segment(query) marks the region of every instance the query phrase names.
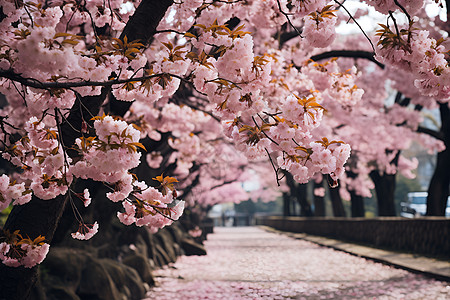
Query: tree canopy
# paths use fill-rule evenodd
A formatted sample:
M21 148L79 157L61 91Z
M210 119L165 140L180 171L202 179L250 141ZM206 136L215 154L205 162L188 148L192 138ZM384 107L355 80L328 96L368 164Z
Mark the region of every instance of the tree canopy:
M435 10L443 9L445 3L438 1L368 0L361 6L359 1L255 0L191 0L31 1L3 0L0 12L0 92L2 96L0 112L0 146L2 155L0 183L0 209L15 205L4 227L0 248L0 258L6 266L32 268L43 261L66 203L73 207L78 230L71 234L75 239L90 239L102 226L95 219L89 224L76 209L77 203L89 207L96 189L82 182L95 182L107 189L106 198L119 204L118 219L126 225L146 226L153 232L177 220L185 207L210 207L219 202L247 200L248 195L239 182L252 180L261 182L258 190L251 193L269 201L278 193L277 188L325 179L334 187L340 182L340 195L345 198L369 196L373 187L385 206L380 214L393 214L388 193L394 194L389 179L398 172L411 177L418 161L404 158L400 152L417 140L430 150L439 152L436 174L430 186L429 215L443 215L449 187L450 143L450 87L448 23L427 15L425 8L434 5ZM422 109L440 109L442 125L438 131L422 127ZM376 10L383 18L372 33L363 30L360 21L374 16ZM343 23L351 23L361 30L356 34L337 34L336 29Z

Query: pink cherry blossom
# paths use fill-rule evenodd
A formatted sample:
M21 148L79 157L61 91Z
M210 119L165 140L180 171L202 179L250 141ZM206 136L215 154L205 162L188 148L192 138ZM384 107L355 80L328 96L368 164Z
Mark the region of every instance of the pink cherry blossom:
M82 240L87 240L93 237L98 231L99 226L97 222L93 223L95 224L88 224L80 223L79 229L74 233L71 234L72 238Z

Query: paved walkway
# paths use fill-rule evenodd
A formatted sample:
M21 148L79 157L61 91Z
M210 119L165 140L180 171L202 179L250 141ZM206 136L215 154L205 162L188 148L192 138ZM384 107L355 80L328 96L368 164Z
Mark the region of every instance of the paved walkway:
M208 252L208 256L181 257L173 266L155 272L158 285L149 292L147 300L154 299L162 300L167 299L193 299L355 299L421 299L439 300L450 299L450 283L436 280L424 276L371 261L309 242L266 231L257 227L220 228L216 226L214 234L209 235L205 245Z
M298 233L282 232L266 226L262 226L265 230L276 233L286 235L293 238L309 241L320 245L347 252L351 254L381 262L418 273L423 274L441 280L450 282L450 261L444 260L412 254L386 250L350 243L324 237L310 235L303 233Z

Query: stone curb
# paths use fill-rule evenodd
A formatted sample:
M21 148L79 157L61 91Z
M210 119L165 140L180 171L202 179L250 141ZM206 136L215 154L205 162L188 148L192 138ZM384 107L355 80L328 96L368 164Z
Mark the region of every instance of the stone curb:
M384 250L356 244L349 243L334 239L306 234L304 233L296 233L281 231L275 229L271 227L259 225L259 227L267 231L285 235L297 239L305 240L323 246L348 253L357 256L403 269L416 273L423 274L438 280L450 282L450 262L448 261L406 253Z

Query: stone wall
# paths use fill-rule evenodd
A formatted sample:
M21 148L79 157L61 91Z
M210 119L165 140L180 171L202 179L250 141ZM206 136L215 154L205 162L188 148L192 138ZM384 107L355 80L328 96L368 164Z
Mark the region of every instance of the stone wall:
M384 248L426 255L450 258L450 218L431 217L410 219L396 217L362 218L313 218L291 217L277 217L259 217L256 221L258 225L264 225L272 227L278 230L322 236Z

